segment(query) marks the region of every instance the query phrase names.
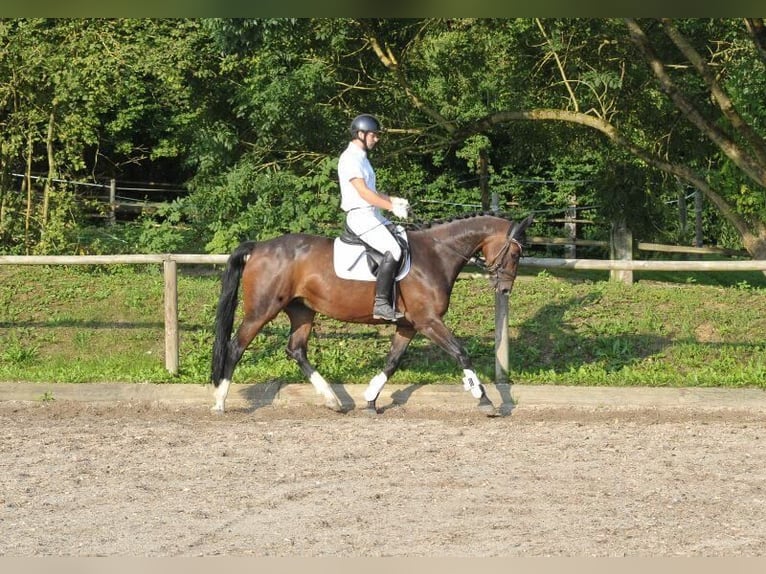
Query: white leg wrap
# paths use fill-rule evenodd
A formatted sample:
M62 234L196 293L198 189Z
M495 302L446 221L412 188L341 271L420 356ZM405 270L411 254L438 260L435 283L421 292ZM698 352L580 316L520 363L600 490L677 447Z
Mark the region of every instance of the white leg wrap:
M371 380L367 388L364 393L364 397L366 401L374 401L378 396L383 387L387 381L387 377L384 372L380 372Z
M211 410L215 412L224 412L225 408L225 401L228 394L229 388L231 381L227 379L222 379L219 384L215 389L214 393L215 403Z
M342 404L328 382L317 371L313 371L309 379L318 394L321 394L325 399L325 405L337 410L341 408Z
M464 389L471 392L472 396L475 398L481 398L483 390L483 386L479 380L475 372L469 369L464 369L464 375L465 375L463 379Z
M328 382L315 370L311 375L309 379L318 394L320 394L327 398L334 395L334 394Z

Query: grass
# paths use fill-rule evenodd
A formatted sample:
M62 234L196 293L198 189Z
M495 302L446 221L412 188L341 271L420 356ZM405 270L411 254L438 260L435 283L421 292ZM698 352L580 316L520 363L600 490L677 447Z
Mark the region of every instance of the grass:
M607 281L607 273L522 271L510 301L510 375L513 382L527 384L766 387L766 281L761 273L635 274L637 281L632 287ZM0 266L0 381L206 383L209 377L212 328L219 287L218 274L181 266L179 276L180 370L174 377L164 370L163 279L159 267L76 267ZM326 318L318 318L308 357L330 382L365 383L383 367L393 326L346 325ZM472 355L477 372L487 381L494 379L494 296L486 279L461 279L456 283L446 321ZM235 382L305 382L301 372L284 352L290 325L281 315L256 338L235 372ZM413 342L393 383L459 383L463 374L451 358L420 335Z

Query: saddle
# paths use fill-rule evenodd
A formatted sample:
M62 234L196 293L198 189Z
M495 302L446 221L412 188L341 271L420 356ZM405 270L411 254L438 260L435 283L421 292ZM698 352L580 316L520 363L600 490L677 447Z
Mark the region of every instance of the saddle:
M336 274L341 278L368 281L375 281L379 265L383 258L384 254L365 243L362 239L345 225L344 231L334 240L333 259ZM407 239L406 232L402 226L389 223L385 224L395 238L402 249L402 255L396 275L396 281L400 280L409 272L411 260L410 248Z

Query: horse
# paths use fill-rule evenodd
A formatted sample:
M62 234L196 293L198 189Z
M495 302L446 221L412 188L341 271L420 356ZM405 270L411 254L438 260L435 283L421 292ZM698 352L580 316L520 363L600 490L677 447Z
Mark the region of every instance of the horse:
M302 233L290 233L264 241L245 240L231 253L221 277L221 288L215 318L211 378L214 388L215 405L210 409L216 413L223 413L234 370L247 347L263 327L284 310L289 319L290 329L286 351L331 410L344 413L343 405L331 387L307 358L307 345L317 313L348 323L371 324L391 323L373 318L374 282L338 278L333 267L333 238ZM471 259L484 266L496 291L510 294L516 277L524 233L533 220L531 215L519 223L499 215L480 213L430 223L407 231L411 254L410 272L399 281L395 290L396 308L405 315L395 323L395 330L384 368L371 379L364 393L367 414L380 414L376 402L383 387L395 372L413 337L421 333L455 359L463 371L463 386L478 402L478 409L488 416L496 416L497 411L475 371L468 353L443 321L458 274ZM243 317L236 333L232 336L240 285L242 289ZM474 258L480 251L484 262Z

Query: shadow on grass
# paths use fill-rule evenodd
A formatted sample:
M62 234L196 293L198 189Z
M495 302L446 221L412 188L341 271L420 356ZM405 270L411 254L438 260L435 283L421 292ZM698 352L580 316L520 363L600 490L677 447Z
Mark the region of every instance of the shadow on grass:
M541 374L548 371L567 372L598 362L602 365L606 372L615 372L661 352L674 342L670 338L651 334L618 333L592 336L585 336L577 331L574 325L567 321L566 316L572 310L598 303L598 295L591 294L573 298L565 302L545 305L534 315L519 326L517 337L510 343L509 370L518 374L529 373Z

